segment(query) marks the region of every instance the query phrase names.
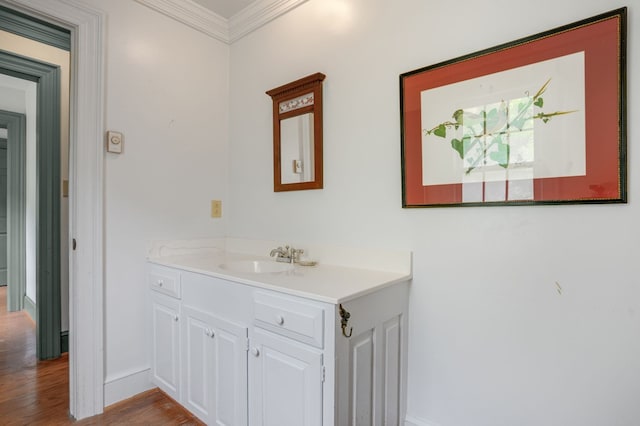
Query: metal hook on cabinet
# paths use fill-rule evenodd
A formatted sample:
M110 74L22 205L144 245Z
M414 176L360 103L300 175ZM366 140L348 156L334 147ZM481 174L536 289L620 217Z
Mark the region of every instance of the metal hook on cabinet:
M348 325L349 317L350 319L351 314L343 308L342 304L339 304L339 312L341 319L341 323L342 333L344 337L349 338L352 336L353 328L354 327L350 327L347 335L346 329Z

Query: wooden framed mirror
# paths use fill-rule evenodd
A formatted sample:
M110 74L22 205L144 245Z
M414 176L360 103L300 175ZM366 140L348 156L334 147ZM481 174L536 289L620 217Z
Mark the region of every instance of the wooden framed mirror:
M321 73L317 73L273 89L266 92L273 100L273 136L274 192L323 188L323 152L322 129L323 124L322 107L322 85L325 75Z

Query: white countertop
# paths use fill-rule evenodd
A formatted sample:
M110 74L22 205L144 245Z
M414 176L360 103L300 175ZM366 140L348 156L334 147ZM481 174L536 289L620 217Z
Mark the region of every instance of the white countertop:
M233 271L221 268L223 264L240 260L262 260L274 262L272 258L221 251L217 253L212 252L165 256L149 256L149 262L156 264L202 274L235 282L329 303L336 304L345 302L388 286L408 281L411 277L410 272L402 271L388 271L342 266L337 266L320 263L314 266L302 266L295 264L293 270L281 272L257 273Z

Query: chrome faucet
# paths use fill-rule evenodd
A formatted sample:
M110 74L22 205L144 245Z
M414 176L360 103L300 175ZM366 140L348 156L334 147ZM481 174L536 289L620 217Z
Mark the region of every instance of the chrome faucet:
M292 263L296 263L299 261L300 255L304 253L304 249L296 249L287 245L284 248L280 246L270 251L270 256L272 257L276 256L276 262Z
M285 248L284 248L280 246L272 250L271 249L270 256L272 257L277 256L275 261L280 262L291 263L292 261L291 255L291 251L289 246L285 246Z

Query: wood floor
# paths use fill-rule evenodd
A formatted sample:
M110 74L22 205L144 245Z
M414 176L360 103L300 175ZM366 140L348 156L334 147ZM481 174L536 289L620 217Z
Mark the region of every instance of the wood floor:
M198 420L162 392L156 389L111 406L101 415L75 422L68 415L69 398L68 363L67 353L57 360L37 361L35 354L35 324L25 312L6 312L6 287L0 287L0 425L75 425L79 426L90 425L203 425Z

